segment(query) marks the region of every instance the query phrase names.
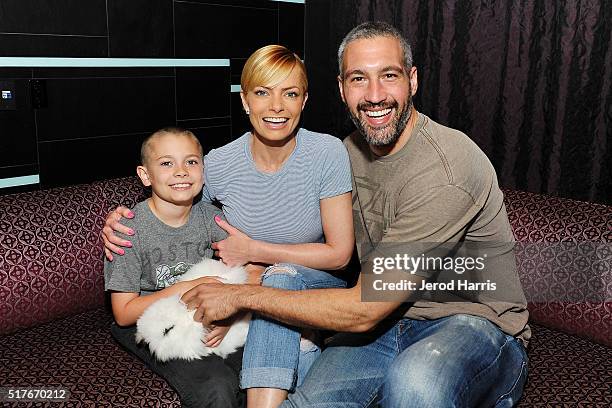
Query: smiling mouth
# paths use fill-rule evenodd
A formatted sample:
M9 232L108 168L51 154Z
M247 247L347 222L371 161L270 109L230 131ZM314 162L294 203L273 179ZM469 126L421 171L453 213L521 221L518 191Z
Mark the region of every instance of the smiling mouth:
M285 123L289 120L288 118L272 117L267 117L262 119L264 120L262 121L274 124L280 124Z
M364 110L364 112L368 117L373 118L381 118L389 114L392 110L391 108L386 108L386 109L371 111L373 110Z
M174 184L171 184L170 187L174 189L187 189L191 187L193 185L190 183L178 183Z

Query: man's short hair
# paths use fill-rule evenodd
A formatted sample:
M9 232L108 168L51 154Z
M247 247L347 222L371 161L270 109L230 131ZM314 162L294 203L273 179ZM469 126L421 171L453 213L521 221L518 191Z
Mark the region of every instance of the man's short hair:
M401 32L391 25L385 22L379 21L374 22L366 22L359 25L354 28L345 36L340 45L338 51L338 64L340 77L343 78L343 63L344 53L346 48L350 42L361 39L369 39L381 36L395 38L399 41L403 54L403 59L404 67L407 72L411 69L413 61L412 56L411 46L401 33Z
M287 78L295 68L297 71L304 92L307 92L308 87L308 83L305 66L299 57L287 48L280 45L269 45L258 49L248 58L244 66L241 76L241 90L246 93L258 86L273 87Z
M199 141L195 135L189 130L178 127L169 126L171 127L165 127L156 131L144 139L141 145L140 154L141 165L145 166L148 159L149 158L150 146L151 141L156 138L168 134L170 134L188 137L195 141L200 151L200 155L203 155L203 149Z

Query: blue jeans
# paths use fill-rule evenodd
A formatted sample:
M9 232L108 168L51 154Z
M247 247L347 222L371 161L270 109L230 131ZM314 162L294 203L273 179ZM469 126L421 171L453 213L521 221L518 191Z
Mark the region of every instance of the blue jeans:
M259 387L276 388L291 391L302 382L310 367L320 354L320 348L314 347L300 351L301 329L283 324L265 317L254 314L251 321L244 350L240 382L241 389ZM262 286L293 290L300 290L322 288L338 288L345 287L346 282L325 272L293 264L278 264L267 268L262 277Z
M395 407L399 408L416 407L422 408L465 407L513 407L522 394L527 375L527 355L521 342L513 337L505 334L496 326L483 318L467 315L455 315L435 320L423 321L404 318L398 321L384 324L373 332L356 334L339 334L333 337L329 345L311 368L303 384L283 403L281 407Z

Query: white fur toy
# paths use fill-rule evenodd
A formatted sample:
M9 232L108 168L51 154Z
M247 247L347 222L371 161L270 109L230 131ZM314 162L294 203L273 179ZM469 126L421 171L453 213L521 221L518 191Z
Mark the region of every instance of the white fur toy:
M202 340L210 331L200 323L193 320L194 310L189 311L186 306L180 299L180 294L166 298L161 299L149 306L138 320L137 325L136 342L147 342L150 349L157 359L162 362L172 359L184 359L189 360L196 359L213 354L225 358L245 343L250 319L250 314L239 320L235 321L227 333L220 345L214 348L207 347ZM229 267L221 262L210 259L204 259L190 268L179 280L185 281L207 276L217 276L227 283L234 284L247 282L247 273L243 267Z

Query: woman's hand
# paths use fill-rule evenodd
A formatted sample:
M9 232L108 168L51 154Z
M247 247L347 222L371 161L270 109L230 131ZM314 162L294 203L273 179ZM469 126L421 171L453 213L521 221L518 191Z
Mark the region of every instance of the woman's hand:
M135 232L131 229L121 224L120 221L122 217L129 218L134 218L134 213L124 206L119 206L107 216L104 226L101 233L104 244L104 250L106 258L111 262L113 258L112 252L121 255L122 255L126 252L120 247L131 247L132 243L128 240L124 240L118 237L114 232L119 232L129 236L134 235Z
M213 243L212 247L215 251L215 255L221 259L225 264L231 267L244 265L252 260L251 251L251 246L254 241L245 234L216 215L215 219L216 223L224 230L228 233L228 237L221 241Z

